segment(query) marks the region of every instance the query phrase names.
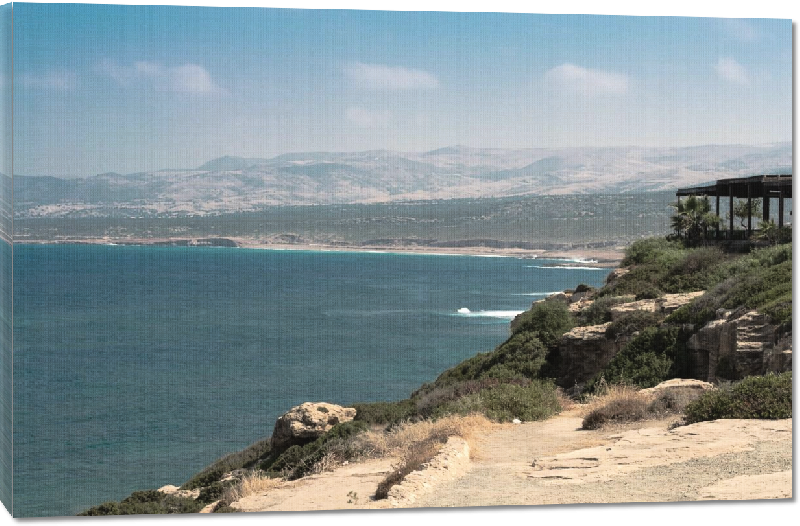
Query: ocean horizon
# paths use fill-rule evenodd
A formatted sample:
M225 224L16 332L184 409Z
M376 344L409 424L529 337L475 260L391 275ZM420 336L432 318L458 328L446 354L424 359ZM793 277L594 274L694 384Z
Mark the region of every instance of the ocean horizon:
M601 285L610 269L564 265L564 260L530 259L411 253L87 245L15 245L14 433L15 513L22 517L72 515L105 501L122 499L133 491L181 483L222 455L238 450L270 434L276 418L293 406L310 400L344 404L405 398L422 383L432 381L444 370L479 352L489 352L508 337L508 322L538 298L580 284Z

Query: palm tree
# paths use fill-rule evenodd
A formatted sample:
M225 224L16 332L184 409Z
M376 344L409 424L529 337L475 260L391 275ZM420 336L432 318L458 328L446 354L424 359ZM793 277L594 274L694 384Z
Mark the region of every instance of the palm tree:
M693 243L707 237L709 227L715 228L720 222L720 217L711 212L710 202L706 196L700 198L696 196L689 196L686 200L677 202L670 205L676 210L676 214L671 217L671 225L677 236L684 239L689 243Z

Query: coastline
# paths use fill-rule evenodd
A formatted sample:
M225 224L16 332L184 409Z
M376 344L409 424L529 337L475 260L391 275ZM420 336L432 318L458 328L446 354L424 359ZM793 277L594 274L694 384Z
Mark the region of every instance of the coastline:
M122 246L172 246L238 248L254 250L384 253L395 254L436 255L488 257L506 257L524 259L547 259L562 260L568 264L590 264L595 267L608 268L616 268L624 257L624 246L592 248L522 249L479 246L445 247L422 245L398 245L378 244L372 245L337 243L275 243L247 238L231 237L207 238L203 239L170 237L166 238L72 238L53 240L29 240L17 241L18 244L44 245L57 244L117 245ZM201 242L208 239L223 240L235 243L235 245L214 245Z

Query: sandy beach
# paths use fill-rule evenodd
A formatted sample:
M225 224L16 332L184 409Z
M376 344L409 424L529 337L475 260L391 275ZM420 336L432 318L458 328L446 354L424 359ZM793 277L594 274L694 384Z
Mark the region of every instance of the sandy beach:
M231 237L223 238L235 242L239 248L265 250L329 251L344 252L373 252L407 254L453 255L465 255L483 257L508 257L530 259L536 258L561 259L568 265L590 265L594 267L611 268L618 266L624 256L624 245L612 247L540 250L475 246L463 247L447 247L403 245L359 245L315 243L280 243L266 242L249 238ZM17 243L38 244L91 244L114 245L160 245L190 242L190 246L203 246L196 244L197 238L105 238L63 238L51 240L18 239Z

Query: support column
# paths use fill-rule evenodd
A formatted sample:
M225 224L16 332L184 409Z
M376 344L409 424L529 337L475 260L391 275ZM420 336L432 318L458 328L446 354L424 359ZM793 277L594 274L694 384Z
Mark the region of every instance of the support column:
M747 186L747 204L748 208L747 229L747 238L749 239L751 235L752 225L752 185L748 183Z
M766 187L764 187L763 192L763 201L762 205L763 213L763 221L767 222L770 218L770 200L768 191Z
M778 224L779 228L782 228L784 224L784 191L781 187L779 195L779 213Z
M718 218L720 214L720 201L719 188L717 188L716 191L716 204L715 213ZM716 223L715 232L715 239L719 239L720 227L720 223L718 222Z
M733 239L734 235L734 216L733 212L734 208L733 199L733 188L731 184L729 187L729 239Z

